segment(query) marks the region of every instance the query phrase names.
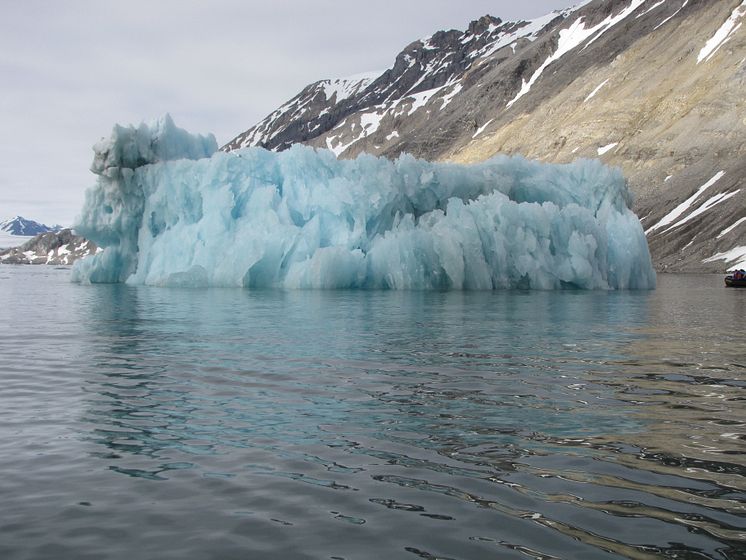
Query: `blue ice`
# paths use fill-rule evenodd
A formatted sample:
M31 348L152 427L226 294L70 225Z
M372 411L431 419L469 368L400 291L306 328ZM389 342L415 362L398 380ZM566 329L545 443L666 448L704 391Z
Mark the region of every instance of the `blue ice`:
M643 229L630 207L630 194L621 172L590 159L563 165L546 164L503 155L472 165L427 162L404 155L393 161L364 154L353 160L337 160L333 153L298 145L279 154L255 147L229 153L219 152L213 136L196 136L176 127L169 116L149 125L115 127L111 137L96 145L93 170L99 178L88 194L76 230L105 249L75 264L72 278L79 282L120 282L166 286L219 286L299 288L434 289L484 290L506 288L650 289L656 282Z

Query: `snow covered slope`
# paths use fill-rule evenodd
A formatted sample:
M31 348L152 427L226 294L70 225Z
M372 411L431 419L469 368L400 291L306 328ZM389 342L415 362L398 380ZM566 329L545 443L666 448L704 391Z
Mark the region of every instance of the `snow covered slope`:
M470 24L466 31L441 31L410 44L397 56L392 67L374 77L317 82L222 148L228 151L255 144L281 151L298 142L331 150L340 157L353 157L363 152L394 158L404 152L430 160L466 162L483 161L499 153L518 154L559 164L588 156L622 168L636 197L633 208L643 217L656 267L671 270L719 270L729 263L724 259L710 259L746 245L746 187L746 95L746 0L591 0L531 22L504 22L488 15ZM654 227L690 198L675 221ZM722 171L720 177L693 199L696 192ZM326 94L341 87L345 94Z

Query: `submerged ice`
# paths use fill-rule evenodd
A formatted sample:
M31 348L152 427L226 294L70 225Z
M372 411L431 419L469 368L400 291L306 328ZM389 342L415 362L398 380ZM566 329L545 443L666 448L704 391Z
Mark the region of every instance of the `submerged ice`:
M231 153L218 152L214 137L195 136L177 128L169 116L149 126L115 128L110 139L97 143L92 170L100 177L88 194L76 230L105 249L75 264L73 280L84 282L119 282L172 286L222 286L308 288L461 289L527 288L652 289L655 278L644 233L630 206L630 196L621 173L592 159L559 166L502 156L474 165L431 163L403 155L395 161L363 155L354 160L337 160L333 153L299 145L278 154L254 147Z

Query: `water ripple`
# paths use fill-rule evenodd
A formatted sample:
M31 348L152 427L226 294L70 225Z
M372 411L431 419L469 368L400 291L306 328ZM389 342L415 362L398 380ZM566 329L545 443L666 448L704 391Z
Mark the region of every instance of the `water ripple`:
M725 560L743 558L746 540L746 366L742 365L746 336L727 328L731 316L743 316L746 299L729 291L702 290L703 277L663 278L655 293L398 293L250 292L239 290L179 290L67 284L64 273L12 268L1 281L0 306L15 320L0 322L3 393L0 397L0 488L4 500L0 526L0 558L130 558L135 547L143 558L221 557L294 558L701 558ZM57 293L41 320L23 302Z

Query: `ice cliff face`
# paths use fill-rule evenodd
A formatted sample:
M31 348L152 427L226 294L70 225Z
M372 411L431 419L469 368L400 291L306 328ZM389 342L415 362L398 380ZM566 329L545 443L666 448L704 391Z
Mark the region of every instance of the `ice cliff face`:
M224 146L227 151L257 145L280 151L298 143L331 149L342 157L353 157L363 152L394 158L404 152L433 161L482 162L498 154L519 154L546 162L565 163L578 158L600 158L606 163L621 167L635 195L635 211L643 217L656 267L671 270L718 270L738 264L732 254L746 261L746 95L746 0L592 0L530 22L506 22L487 16L472 23L466 31L444 31L412 43L397 56L391 68L373 77L345 80L344 95L332 93L329 80L313 83L262 121ZM687 201L678 219L658 228L654 227ZM701 191L717 175L719 179Z
M144 190L141 177L146 165L186 158L196 159L209 157L218 149L214 136L194 136L175 126L169 115L150 126L143 124L137 128L115 125L110 138L101 141L94 146L94 159L91 170L99 176L97 188L87 191L83 212L76 230L83 236L93 241L100 247L107 247L103 254L96 257L97 266L84 276L92 282L123 282L134 272L137 264L138 240L148 193Z
M332 152L299 146L277 153L254 147L229 153L217 152L212 138L190 136L167 119L148 127L115 128L111 139L96 146L94 170L100 177L88 196L77 230L104 248L103 252L75 264L74 279L81 282L125 282L175 286L223 286L303 288L455 289L531 288L644 289L653 287L655 279L642 227L629 208L630 198L622 174L595 161L580 161L567 165L550 165L501 156L475 165L431 163L405 155L393 161L364 154L353 160L338 160Z

